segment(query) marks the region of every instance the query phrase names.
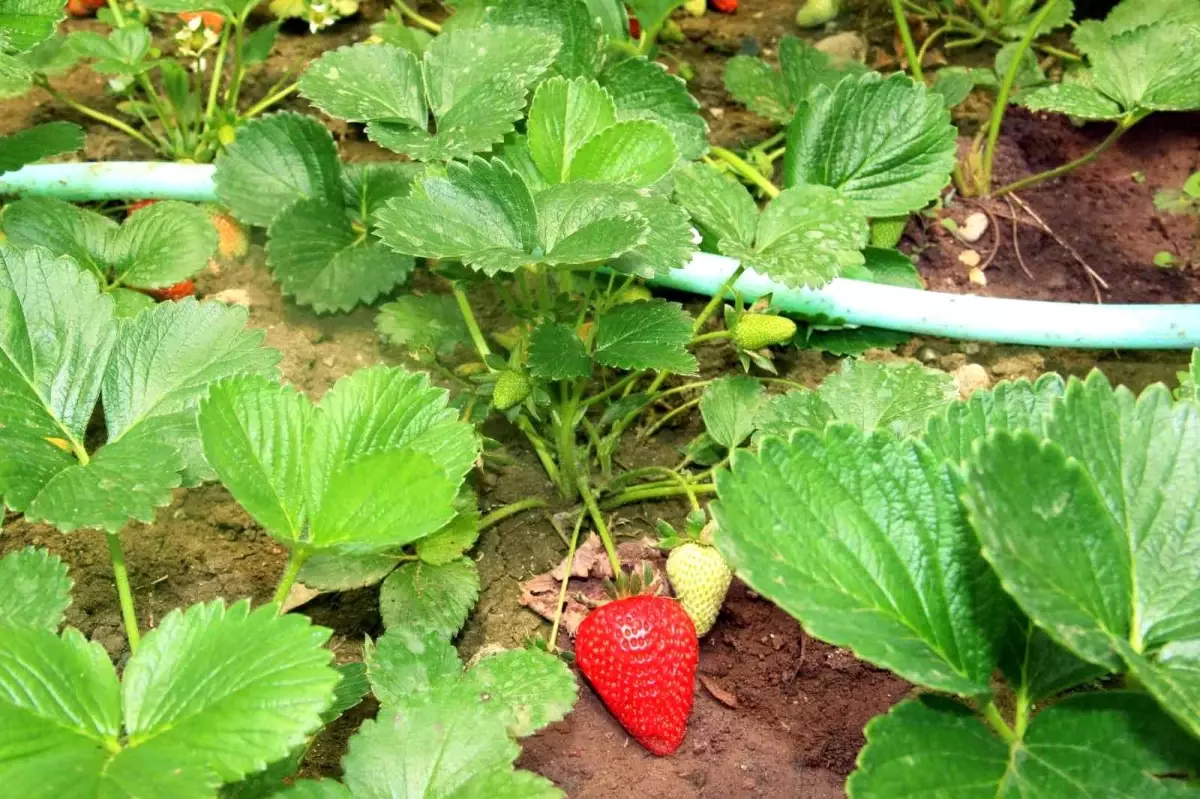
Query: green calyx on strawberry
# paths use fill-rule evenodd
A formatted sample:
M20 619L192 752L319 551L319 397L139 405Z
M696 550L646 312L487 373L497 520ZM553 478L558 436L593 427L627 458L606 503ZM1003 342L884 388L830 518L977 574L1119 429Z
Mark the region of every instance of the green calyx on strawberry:
M576 663L608 708L627 731L651 753L661 756L673 754L683 742L693 702L695 672L699 657L698 642L692 620L677 600L671 598L639 594L620 598L593 610L580 625L575 642Z
M523 372L512 368L502 371L496 381L493 392L493 406L500 411L506 411L516 406L528 397L532 389L532 384L528 376Z
M703 637L712 629L723 605L732 577L732 572L720 553L710 544L713 525L702 511L695 511L689 515L682 536L664 521L659 521L660 547L670 550L666 566L667 575L678 600L693 622L698 637Z

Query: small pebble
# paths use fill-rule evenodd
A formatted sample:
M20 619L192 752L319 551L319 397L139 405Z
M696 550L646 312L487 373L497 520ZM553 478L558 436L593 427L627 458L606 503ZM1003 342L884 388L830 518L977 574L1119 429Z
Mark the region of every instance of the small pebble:
M961 399L968 399L975 391L989 388L992 382L986 370L982 365L971 363L962 366L952 372L952 376L955 381Z
M989 227L989 220L986 214L979 212L975 212L968 216L963 223L958 229L957 234L958 238L964 242L972 244L980 240Z
M973 283L980 286L987 286L987 279L982 270L977 268L972 268L968 274L968 279Z
M958 260L969 267L973 268L978 267L982 259L980 254L976 250L970 249L966 249L958 255Z

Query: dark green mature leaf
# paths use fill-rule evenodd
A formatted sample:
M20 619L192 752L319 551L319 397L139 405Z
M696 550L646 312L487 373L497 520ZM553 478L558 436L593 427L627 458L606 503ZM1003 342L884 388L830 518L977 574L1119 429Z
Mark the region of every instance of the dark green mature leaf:
M758 220L758 208L751 194L732 176L705 164L685 164L675 171L675 197L701 228L715 236L720 241L729 241L746 248L752 248Z
M936 689L973 696L990 693L989 678L997 663L1008 601L981 555L957 497L961 484L951 466L939 461L917 441L898 439L888 433L867 434L841 424L822 433L796 432L791 439L765 438L758 453L735 452L732 472L717 473L719 502L713 508L719 527L715 543L742 580L798 618L812 635L853 649L858 656L885 667L914 682Z
M847 75L861 72L865 69L855 61L837 64L826 54L807 42L792 36L785 36L780 40L779 49L780 69L777 71L758 58L743 55L735 56L727 62L724 78L726 88L734 98L754 113L785 125L792 120L798 104L807 99L814 89L821 86L831 88Z
M1031 705L1056 696L1063 692L1104 676L1108 672L1102 667L1082 660L1065 648L1018 610L1014 609L1010 616L1010 627L1003 640L1000 655L999 667L1005 678L1016 694L1018 702Z
M243 65L256 65L267 61L274 47L283 20L275 20L259 27L246 37L242 55Z
M479 589L479 575L474 563L465 558L440 566L418 563L408 563L389 575L381 587L380 600L380 611L385 627L390 629L400 627L420 633L434 633L448 639L454 637L463 626L478 597Z
M1193 736L1200 737L1200 652L1200 639L1169 642L1154 657L1147 657L1134 651L1132 647L1122 641L1118 641L1117 645L1131 673L1185 729L1189 730Z
M354 799L347 787L331 779L311 780L304 779L295 782L284 790L270 795L270 799Z
M924 439L926 444L938 456L957 463L965 463L972 457L974 445L994 431L1008 431L1029 430L1041 437L1046 435L1046 429L1053 403L1065 393L1065 381L1055 373L1040 376L1034 384L1024 380L1001 382L992 389L975 391L968 400L952 403L941 413L930 417Z
M761 382L742 375L732 375L716 379L705 388L699 406L708 434L719 444L727 449L734 449L748 439L756 428L761 407L766 398L764 388Z
M1200 24L1200 8L1188 0L1122 0L1109 13L1103 22L1104 27L1110 34L1115 35L1149 24Z
M831 329L810 329L792 341L796 346L808 349L815 349L839 356L859 356L872 349L893 349L909 341L912 335L903 332L867 327L850 327Z
M591 77L596 73L602 58L601 43L602 35L596 24L585 0L499 0L487 4L485 18L488 23L520 29L515 40L523 45L529 33L548 33L562 44L553 60L557 71L567 77Z
M671 132L680 159L685 161L697 159L708 151L707 124L699 113L699 103L689 94L686 83L680 78L667 72L662 64L640 57L621 60L607 67L598 79L614 100L617 120L643 119L659 122Z
M218 237L207 212L194 205L173 201L161 201L130 216L110 241L107 257L114 280L125 285L147 288L158 288L172 285L201 271L217 251Z
M755 422L758 433L756 440L764 436L774 436L789 438L795 430L823 431L827 424L837 419L835 412L820 396L817 391L805 390L793 390L784 394L771 396L765 401Z
M0 136L0 174L18 169L27 164L33 163L47 157L64 153L73 152L83 147L85 138L84 130L74 123L64 122L52 122L31 127L6 136Z
M21 53L29 50L52 36L58 23L64 18L64 6L54 0L0 0L0 30L4 30L7 40L5 52Z
M322 715L322 722L329 724L360 704L371 689L365 664L361 662L349 662L336 665L340 679L335 688L332 703Z
M71 602L71 590L73 583L62 560L45 549L26 547L0 558L0 586L4 587L0 595L0 628L44 629L53 632L62 624L66 610Z
M315 198L297 201L276 216L269 229L267 248L268 261L285 295L293 296L299 304L310 306L319 313L351 310L359 304L369 304L408 278L416 265L412 258L392 251L361 227L355 228L341 205Z
M840 277L847 279L861 280L884 285L890 285L905 288L924 289L924 283L911 258L898 250L871 246L863 250L864 263L843 268Z
M376 320L376 328L381 337L392 343L418 352L425 351L440 355L449 355L460 346L470 346L470 335L454 297L446 295L425 294L401 296L382 306Z
M899 436L917 435L924 427L928 419L948 406L957 396L957 389L952 379L944 373L911 363L888 363L845 360L840 371L826 378L817 393L832 410L837 421L849 422L867 432L878 429L886 429Z
M1155 775L1190 772L1197 756L1197 744L1179 735L1177 727L1143 694L1111 692L1071 696L1041 713L1033 721L1023 739L1009 747L966 707L952 700L931 696L903 702L886 715L875 718L866 728L868 742L859 759L859 768L848 781L848 794L855 799L892 799L897 796L921 795L965 799L1089 799L1100 796L1164 799L1188 793L1176 779L1161 779Z
M367 123L376 120L425 128L429 122L420 63L416 55L407 49L387 44L374 45L365 43L340 48L326 52L306 69L299 83L301 93L327 114L350 122Z
M227 147L217 158L215 180L218 198L241 222L262 227L268 227L279 212L298 199L323 199L335 205L341 205L341 172L336 147L328 130L313 118L284 111L239 125L235 142Z
M902 215L926 206L947 185L956 154L956 132L940 95L899 74L884 78L871 72L856 79L839 82L833 89L819 88L800 106L789 130L783 177L787 186L815 184L836 188L864 214L872 218Z
M313 626L302 616L281 616L269 604L251 613L248 601L226 608L220 601L170 613L146 637L127 665L121 686L105 651L97 644L88 644L78 632L70 629L61 638L44 631L8 630L0 640L0 660L14 667L0 670L0 776L14 795L97 796L187 799L212 796L219 783L236 780L288 754L320 725L320 713L329 703L339 675L328 666L329 652L322 647L330 632Z
M106 279L112 242L119 229L117 223L98 213L52 198L33 197L19 200L6 206L4 215L0 220L9 243L19 248L44 248L55 256L68 256L79 265Z
M531 374L537 378L554 381L574 379L590 376L592 369L592 362L582 341L574 329L568 324L546 322L534 329L529 341L528 367Z
M564 182L570 177L571 163L578 150L594 135L616 123L616 110L611 96L596 81L577 78L569 81L559 76L543 82L535 94L528 114L527 133L529 152L542 177L551 184Z
M972 69L961 67L946 67L938 70L932 90L942 95L946 108L953 108L963 102L969 95L976 85L975 76Z
M804 185L787 189L771 201L759 217L753 248L728 239L718 242L721 253L738 259L747 267L792 287L819 287L838 275L843 268L863 264L862 250L869 240L869 227L866 219L853 203L833 189L817 185Z
M679 303L673 303L657 300L621 304L601 315L598 320L594 351L594 359L602 365L622 369L653 369L685 374L694 374L698 366L696 359L687 349L692 335L692 320Z
M350 554L336 550L326 553L318 552L304 562L297 580L305 586L321 591L345 591L377 584L399 565L396 555L389 553Z

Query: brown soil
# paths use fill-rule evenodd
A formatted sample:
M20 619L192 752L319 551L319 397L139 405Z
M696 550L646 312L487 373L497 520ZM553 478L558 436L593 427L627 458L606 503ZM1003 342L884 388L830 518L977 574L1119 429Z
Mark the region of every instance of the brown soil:
M722 617L703 644L696 704L684 748L673 758L655 759L629 740L587 688L568 719L526 742L521 765L544 773L574 797L599 797L638 788L667 799L709 796L841 796L844 777L852 770L864 723L907 693L904 682L855 660L849 653L805 637L794 620L736 583ZM131 524L122 535L143 629L150 628L172 609L219 597L267 600L284 565L284 554L219 485L178 492L154 525ZM1117 298L1182 301L1195 291L1190 276L1154 271L1143 277L1146 254L1160 248L1148 212L1135 211L1161 185L1178 185L1187 169L1196 167L1195 140L1185 139L1185 117L1136 131L1112 156L1115 165L1079 174L1078 205L1062 202L1063 185L1027 193L1026 198L1117 287L1129 282L1139 293ZM267 343L283 352L282 376L316 398L340 376L373 363L403 363L400 352L380 344L373 331L373 310L323 318L283 300L256 247L250 259L199 279L201 295L237 288L249 292L252 325L267 330ZM565 548L546 518L530 512L486 531L476 550L483 590L476 612L459 642L465 655L488 643L516 645L546 626L518 603L520 582L557 564ZM671 51L697 69L692 88L701 100L716 142L728 145L752 144L771 133L770 126L733 106L720 84L724 58L748 46L769 53L782 35L792 33L793 2L744 0L739 15L679 18L688 40ZM1095 353L992 346L914 339L897 354L951 370L969 361L985 365L995 379L1056 371L1081 375L1098 364L1115 381L1139 388L1157 380L1171 381L1188 358L1185 353ZM69 535L10 516L0 537L0 554L31 544L48 547L69 562L77 588L67 621L102 643L118 662L127 657L106 549L100 534L82 532ZM1015 114L1006 133L1002 177L1071 157L1096 138L1096 130L1041 124ZM335 631L331 645L339 661L359 658L363 636L381 633L376 592L366 589L317 598L302 611ZM1057 299L1089 299L1073 265L1055 257L1054 248L1026 230L1022 248L1040 280L1024 289L1002 254L988 271L990 291L1032 292L1053 291ZM516 461L479 479L484 510L531 495L551 496L551 487L532 456L499 425L487 431L507 443ZM368 2L363 16L317 38L285 31L265 77L249 86L251 95L325 49L360 39L385 6ZM318 738L304 766L307 774L337 775L346 739L374 709L368 702ZM57 118L88 122L38 93L0 105L0 134ZM627 466L671 462L698 427L693 417L646 444L626 448ZM646 536L660 515L679 525L686 510L679 502L624 508L613 524L622 537ZM931 238L922 261L932 288L963 290L962 266L951 262L947 242ZM838 362L814 352L790 352L780 359L781 374L814 387ZM88 124L87 159L147 158L148 154L102 126ZM81 68L56 81L60 87L111 111L102 79ZM350 158L381 157L357 131L344 125L334 129ZM701 353L706 375L740 367L719 346ZM1164 235L1177 244L1182 231L1168 224ZM1128 179L1134 168L1147 174L1145 185ZM294 99L288 107L308 112L305 102Z

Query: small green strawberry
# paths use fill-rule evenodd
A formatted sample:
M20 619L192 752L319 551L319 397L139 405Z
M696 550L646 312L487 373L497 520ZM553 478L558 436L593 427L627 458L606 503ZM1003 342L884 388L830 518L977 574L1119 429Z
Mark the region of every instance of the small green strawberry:
M725 596L732 579L732 572L719 552L713 547L695 542L687 542L674 549L667 558L666 571L677 598L695 625L697 637L703 637L711 630L723 605Z
M514 369L506 369L500 373L493 391L493 404L495 408L501 411L509 410L524 400L530 393L532 385L527 375Z
M797 333L797 324L786 317L768 314L746 314L739 319L732 331L732 339L741 350L756 351L772 345L787 344Z
M877 218L872 221L870 227L870 244L875 247L894 248L899 244L907 225L908 215L901 216Z
M625 288L617 294L616 299L617 304L624 304L653 299L653 296L649 289L644 286L635 284Z

